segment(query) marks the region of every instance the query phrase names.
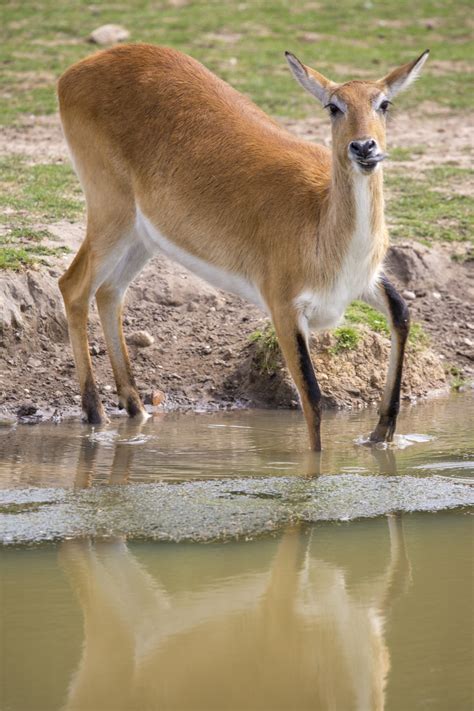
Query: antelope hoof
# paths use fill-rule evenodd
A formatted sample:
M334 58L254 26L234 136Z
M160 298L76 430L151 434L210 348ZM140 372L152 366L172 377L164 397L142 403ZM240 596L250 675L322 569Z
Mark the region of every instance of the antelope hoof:
M94 425L99 425L108 422L104 408L94 383L87 381L82 396L82 407L84 415L84 420L88 423Z
M140 398L136 391L134 392L130 392L119 397L119 409L125 409L130 417L139 419L141 418L146 419L147 415Z
M101 404L100 407L90 407L84 408L83 413L83 421L89 424L94 425L100 425L105 424L109 421Z
M374 444L382 442L386 442L388 443L392 442L396 426L396 418L390 418L388 422L381 423L379 422L375 429L371 434L369 438L369 442Z

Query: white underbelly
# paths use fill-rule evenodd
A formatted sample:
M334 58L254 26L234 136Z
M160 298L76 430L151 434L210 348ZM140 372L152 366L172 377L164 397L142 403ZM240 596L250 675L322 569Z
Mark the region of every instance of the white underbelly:
M379 270L367 265L353 265L353 270L343 269L332 288L324 291L319 291L307 289L300 293L294 301L299 314L301 327L305 329L309 327L312 330L322 330L335 327L341 320L349 304L354 300L360 298L373 289L377 281Z
M161 252L172 260L177 262L213 286L235 294L249 301L266 310L265 304L257 287L247 279L239 275L211 264L179 247L163 235L137 207L136 223L135 227L138 235L150 253Z

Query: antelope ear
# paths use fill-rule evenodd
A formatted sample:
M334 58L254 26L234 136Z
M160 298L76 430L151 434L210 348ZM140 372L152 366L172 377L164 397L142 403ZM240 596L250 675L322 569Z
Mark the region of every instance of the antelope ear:
M331 89L335 88L337 85L326 78L321 74L300 62L295 55L287 51L285 54L288 64L293 75L300 85L319 100L324 105L328 102Z
M383 85L390 99L400 92L406 89L418 78L425 63L428 58L430 50L426 50L414 61L401 66L392 71L382 79L378 83Z

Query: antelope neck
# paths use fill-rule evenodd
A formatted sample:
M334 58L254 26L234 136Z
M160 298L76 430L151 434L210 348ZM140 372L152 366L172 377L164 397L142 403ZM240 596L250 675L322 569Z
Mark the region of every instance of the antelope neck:
M330 190L329 203L331 207L330 220L335 239L339 239L343 242L350 241L358 234L367 240L375 239L384 232L385 225L384 218L383 176L381 165L374 173L367 175L358 172L351 164L343 163L335 159L333 165L333 171Z

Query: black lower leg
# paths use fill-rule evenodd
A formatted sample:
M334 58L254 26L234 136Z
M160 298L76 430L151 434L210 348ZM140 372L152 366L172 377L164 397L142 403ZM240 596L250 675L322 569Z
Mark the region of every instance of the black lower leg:
M314 370L311 359L306 340L300 332L296 335L299 358L299 365L303 385L304 395L303 407L308 424L310 438L311 448L316 451L321 451L321 445L320 427L321 423L321 393Z
M370 437L371 441L392 441L395 430L400 404L400 395L405 347L409 332L410 320L408 308L405 302L390 281L384 276L382 279L381 284L390 315L392 334L396 336L392 340L392 349L396 349L391 355L391 364L386 389L384 393L379 422Z
M92 377L88 377L84 385L82 396L82 405L85 417L88 423L93 424L103 424L105 417L103 407L97 388Z

